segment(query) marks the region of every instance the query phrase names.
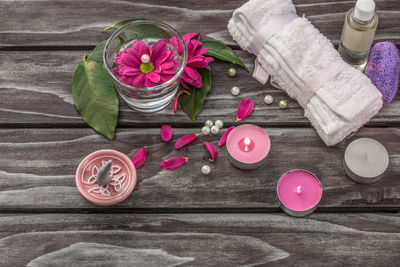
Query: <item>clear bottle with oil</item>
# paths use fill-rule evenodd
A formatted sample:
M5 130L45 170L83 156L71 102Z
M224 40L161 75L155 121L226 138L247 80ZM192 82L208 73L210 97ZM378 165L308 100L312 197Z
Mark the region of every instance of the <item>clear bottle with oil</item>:
M363 71L366 65L368 57L378 24L378 17L375 12L375 2L372 0L358 0L355 7L349 10L346 16L339 46L339 52L344 61L356 68Z

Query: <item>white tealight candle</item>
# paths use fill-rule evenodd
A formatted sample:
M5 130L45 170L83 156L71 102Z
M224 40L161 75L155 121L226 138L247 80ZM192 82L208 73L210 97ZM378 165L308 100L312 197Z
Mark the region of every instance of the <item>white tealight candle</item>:
M350 143L346 149L343 163L345 171L349 178L359 183L366 184L370 184L378 181L384 174L388 168L389 164L389 155L387 150L381 143L374 139L368 138L359 138Z

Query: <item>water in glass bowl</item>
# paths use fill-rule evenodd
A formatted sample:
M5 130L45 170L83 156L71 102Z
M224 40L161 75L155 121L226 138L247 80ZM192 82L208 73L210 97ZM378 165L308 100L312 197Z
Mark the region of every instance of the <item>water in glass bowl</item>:
M128 104L132 108L142 112L156 112L165 108L174 98L179 86L180 81L180 77L176 79L175 75L180 69L182 62L182 58L172 44L167 40L165 40L169 51L173 51L173 59L180 63L168 70L173 70L174 75L164 76L165 77L172 77L160 84L154 83L154 87L135 87L131 84L124 83L120 78L116 85L120 95ZM118 54L118 53L128 49L132 49L133 44L139 41L134 39L127 42L122 45L119 50L112 55L114 61ZM141 39L148 45L154 46L160 39L146 38L148 39ZM112 69L121 66L114 63ZM139 69L146 71L151 69L141 68ZM114 71L117 77L119 76ZM151 65L154 67L159 67L157 66Z

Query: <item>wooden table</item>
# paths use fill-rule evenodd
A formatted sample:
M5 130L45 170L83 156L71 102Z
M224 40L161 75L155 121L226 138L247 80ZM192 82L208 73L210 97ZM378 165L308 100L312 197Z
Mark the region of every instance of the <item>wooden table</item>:
M84 53L89 53L97 43L109 37L102 29L122 19L140 17L162 20L182 33L200 31L203 38L220 40L230 45L252 70L254 66L254 56L240 50L227 33L226 26L233 10L243 4L245 0L220 1L208 0L163 1L159 0L90 0L0 0L0 266L32 265L87 266L196 266L333 265L393 266L400 263L400 98L387 106L355 136L376 137L388 147L391 157L390 170L380 182L368 186L355 183L346 177L341 164L344 150L351 138L333 147L326 147L308 121L297 103L275 88L259 85L249 73L239 68L237 78L230 79L225 73L231 64L218 61L212 65L213 87L196 122L192 123L181 111L173 116L171 107L157 114L142 114L132 110L122 101L116 141L109 141L89 128L82 120L74 107L71 95L71 81L74 70ZM273 145L267 165L250 173L237 169L227 162L225 149L220 150L220 155L209 176L201 176L200 167L207 162L208 154L203 146L202 141L218 142L215 136L204 137L178 152L159 139L160 126L166 122L174 126L174 138L198 131L207 119L222 119L227 126L233 125L237 104L245 96L255 100L255 111L246 121L264 127L270 135ZM138 184L133 194L121 204L107 208L92 205L79 194L75 184L74 173L81 159L92 151L107 148L119 150L131 157L144 144L149 150L147 165L138 170ZM278 209L275 190L277 180L284 171L295 168L309 169L320 178L324 189L323 198L316 212L305 218L291 218ZM337 44L346 12L356 1L295 0L298 14L305 14L321 32ZM400 2L396 0L376 0L380 23L375 41L391 40L400 46ZM191 158L188 164L174 171L160 170L159 161L183 153ZM289 99L289 110L280 110L276 104L266 106L262 98L268 93L277 100ZM231 86L240 86L243 90L238 98L230 94Z

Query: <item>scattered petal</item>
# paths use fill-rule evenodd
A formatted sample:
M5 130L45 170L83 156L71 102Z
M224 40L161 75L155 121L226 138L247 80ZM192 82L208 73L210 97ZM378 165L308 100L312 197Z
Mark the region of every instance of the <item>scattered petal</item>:
M203 143L209 152L211 156L211 159L208 159L212 162L214 162L217 157L218 153L217 148L215 146L208 142L203 142Z
M190 143L197 138L200 134L189 134L184 136L183 136L176 140L175 145L174 144L175 149L179 149L186 145Z
M164 124L163 126L162 124L161 130L161 134L160 132L161 138L162 140L166 142L170 141L172 139L173 131L172 127L170 125L166 124Z
M237 122L245 118L250 115L250 114L253 110L254 106L254 103L252 99L245 97L247 98L243 98L239 104L236 118L236 122Z
M178 100L179 96L183 93L185 93L189 95L191 94L189 92L185 90L181 90L177 95L174 102L173 107L173 112L175 113L177 112L177 108Z
M231 127L227 129L220 139L217 145L220 147L224 146L226 143L227 138L229 134L229 133L236 127L232 126Z
M181 166L187 162L189 158L180 156L181 157L174 157L164 161L160 162L160 165L162 169L166 169L170 170L175 169Z
M132 161L132 162L137 169L144 165L144 164L146 161L147 148L145 147L144 147L141 149L133 156Z

